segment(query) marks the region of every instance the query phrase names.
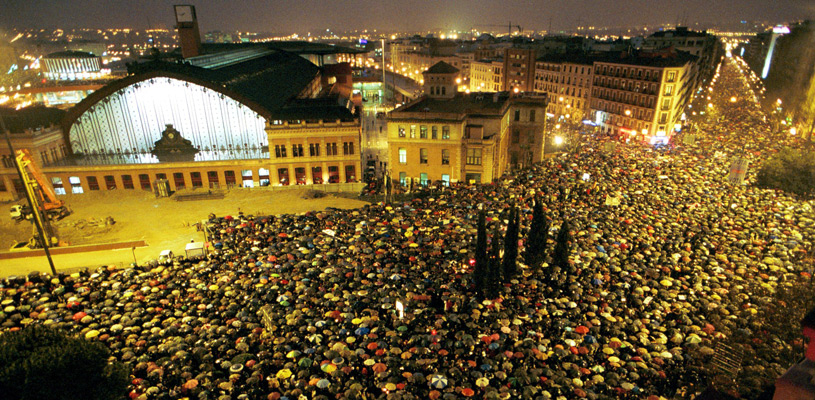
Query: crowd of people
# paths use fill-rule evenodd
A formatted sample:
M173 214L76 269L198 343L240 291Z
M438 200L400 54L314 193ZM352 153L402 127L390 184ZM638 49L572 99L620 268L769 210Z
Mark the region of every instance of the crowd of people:
M811 206L777 191L752 187L728 182L730 158L741 153L757 166L763 157L790 141L772 132L731 61L726 61L710 95L721 119L696 118L696 143L676 142L662 151L639 145L619 145L609 152L602 138L587 136L577 149L486 185L463 185L423 192L405 203L373 204L354 210L323 210L295 215L216 217L210 219L212 252L204 259L126 270L109 267L70 275L13 277L0 281L2 331L15 331L31 324L46 324L106 344L114 357L132 367L131 399L460 399L682 398L692 395L710 384L718 343L740 343L747 361L743 367L756 387L769 384L794 360L778 360L779 349L794 346L766 333L763 317L780 290L800 284L805 269L798 261L815 233ZM487 212L488 233L505 226L506 210L517 206L521 212L521 255L535 200L541 201L551 222L550 251L559 226L567 220L572 230L568 267L520 265L520 273L506 279L497 298L485 298L474 292L471 273L479 208Z

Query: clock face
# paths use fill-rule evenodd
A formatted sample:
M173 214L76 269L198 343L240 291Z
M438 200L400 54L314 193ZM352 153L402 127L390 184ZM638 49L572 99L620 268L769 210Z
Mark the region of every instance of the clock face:
M174 133L168 133L168 138L173 139L175 137Z
M193 22L193 7L189 5L176 5L175 8L177 22Z

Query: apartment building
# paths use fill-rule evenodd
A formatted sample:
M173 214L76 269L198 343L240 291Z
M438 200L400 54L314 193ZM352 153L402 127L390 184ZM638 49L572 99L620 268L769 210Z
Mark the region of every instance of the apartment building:
M503 80L502 81L503 60L486 59L474 61L470 62L469 90L472 92L497 92L501 91Z
M507 169L537 162L543 159L546 97L532 94L494 93L467 93L455 92L454 77L457 72L440 63L426 71L424 96L388 114L389 165L391 176L404 185L415 184L425 185L434 182L489 182L503 174ZM437 85L447 81L447 87L440 90Z
M681 123L682 114L695 88L692 74L696 57L683 53L649 53L636 56L618 55L594 62L590 110L590 119L604 132L629 140L657 142L667 142L676 126Z

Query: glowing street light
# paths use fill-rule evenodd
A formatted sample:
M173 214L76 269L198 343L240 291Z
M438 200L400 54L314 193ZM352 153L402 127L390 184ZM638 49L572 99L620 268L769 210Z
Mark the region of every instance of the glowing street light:
M563 142L563 138L560 136L555 136L554 139L554 144L560 146Z
M625 115L628 116L632 115L631 114L631 110L627 109L625 111Z
M791 127L790 129L790 133L791 135L795 135L797 134L797 130L796 127Z
M738 99L734 96L733 95L730 99L731 102L735 103L737 100Z

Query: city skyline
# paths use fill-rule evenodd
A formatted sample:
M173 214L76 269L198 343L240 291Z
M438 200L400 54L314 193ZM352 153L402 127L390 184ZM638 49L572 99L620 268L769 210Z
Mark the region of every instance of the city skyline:
M147 0L136 2L120 0L50 0L14 1L2 0L0 28L130 28L135 29L158 28L170 29L174 27L173 4L195 4L201 30L247 31L308 34L317 34L316 29L346 30L363 29L390 31L406 31L437 30L466 31L473 28L489 31L503 31L510 22L527 30L569 30L579 26L600 26L611 27L671 24L702 25L736 23L740 21L767 21L775 23L815 17L815 3L805 0L785 0L773 2L754 0L708 2L701 0L692 0L680 3L661 0L644 1L580 0L570 2L542 1L534 2L512 1L500 2L453 0L439 3L417 0L390 2L363 0L348 2L325 2L310 0L273 2L266 0L249 0L238 2L210 0Z

